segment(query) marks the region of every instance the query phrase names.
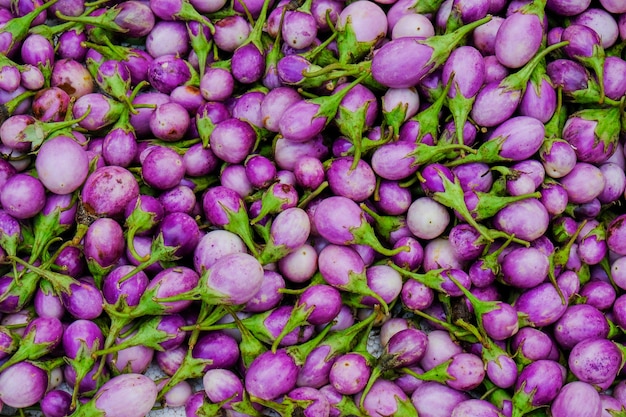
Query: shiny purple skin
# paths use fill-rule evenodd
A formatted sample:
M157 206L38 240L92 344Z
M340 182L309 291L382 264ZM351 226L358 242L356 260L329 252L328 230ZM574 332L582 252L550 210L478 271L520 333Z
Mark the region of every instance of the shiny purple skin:
M284 295L279 290L286 287L285 281L281 274L274 271L264 270L264 279L260 289L245 305L244 311L254 313L261 313L277 307Z
M411 154L416 148L415 144L404 141L399 142L392 142L378 147L374 152L371 159L371 164L372 168L377 175L387 180L401 180L415 173L419 168Z
M182 156L170 148L162 146L154 146L147 154L142 163L142 176L145 183L154 188L161 190L168 190L178 185L183 178L185 173Z
M505 340L514 335L519 329L517 310L512 306L504 302L500 302L497 309L488 312L483 315L483 328L488 336L495 340Z
M296 385L299 387L310 387L318 389L328 384L330 372L336 358L328 355L332 355L331 347L328 345L320 345L311 351L311 352L306 358L299 372Z
M71 412L71 393L58 389L54 389L46 393L40 402L41 411L45 417L63 417L69 415Z
M495 41L495 55L502 64L510 68L520 68L529 61L538 51L541 45L542 38L545 31L541 19L536 15L529 13L514 13L506 18L498 30ZM520 39L524 39L523 44L518 43Z
M27 361L23 361L10 366L0 373L0 400L8 406L18 408L23 408L32 406L39 402L44 396L48 385L48 376L46 371Z
M135 133L121 128L114 128L107 133L104 139L102 150L102 155L108 166L109 165L115 165L123 167L128 167L135 160L138 147Z
M224 161L234 164L243 162L247 156L251 153L257 139L256 133L249 123L235 118L231 118L218 123L215 127L210 136L210 142L211 148L216 156Z
M276 167L272 161L266 157L261 155L254 155L245 161L246 176L252 185L257 188L264 188L270 185L275 179L277 170Z
M192 350L192 356L197 359L207 360L210 361L204 368L205 372L211 369L219 369L217 368L228 369L236 365L240 357L240 353L237 341L232 337L224 332L218 331L211 331L199 337Z
M116 263L120 258L124 252L125 246L124 234L122 228L118 222L110 218L103 217L96 220L89 226L84 238L84 255L87 260L92 260L102 267L107 267Z
M190 50L190 39L186 24L184 22L162 21L158 21L154 26L146 38L145 43L147 53L152 57L157 58L169 55L183 57L187 56Z
M579 63L569 59L557 59L547 64L546 71L555 87L562 87L565 94L569 94L579 90L583 90L587 88L590 77L585 68Z
M33 217L42 210L45 205L46 200L44 187L40 180L30 175L19 173L9 178L2 187L0 194L0 201L6 213L17 219L25 219Z
M221 303L232 305L244 304L252 299L261 288L264 280L264 272L262 267L258 260L251 255L244 253L233 253L224 256L217 260L210 268L205 282L211 294L217 296Z
M310 221L308 216L304 210L297 207L291 207L285 209L276 215L270 227L270 237L274 246L283 246L290 251L297 249L307 242L310 232Z
M51 67L54 63L54 47L51 41L42 35L35 34L31 34L23 41L21 51L22 63L32 65L36 67L40 65L43 67Z
M619 215L608 224L607 229L607 235L606 239L608 247L610 250L620 255L626 255L626 215Z
M402 390L402 389L393 382L385 379L378 379L373 385L363 400L363 408L368 415L377 416L393 415L402 410L410 413L415 412L412 408L408 396ZM355 402L358 404L362 399L362 392L355 395ZM403 402L403 406L398 404Z
M105 301L109 304L114 305L123 299L125 304L131 307L138 305L143 294L150 280L143 271L139 271L123 282L119 281L135 268L130 265L123 265L114 269L103 278L102 287L102 293Z
M289 107L302 99L295 89L288 87L279 87L269 91L264 97L261 106L261 111L263 119L263 124L265 128L273 132L278 132L280 118L285 110Z
M586 304L594 307L602 311L609 309L613 304L616 298L616 291L610 283L596 279L593 279L582 286L579 294L586 299Z
M626 71L626 61L619 57L607 56L605 60L603 72L605 95L614 100L618 100L626 94L626 81L620 75Z
M244 393L243 383L238 375L227 369L210 369L203 375L203 385L204 391L211 402L216 403L226 401L223 406L224 409L232 409L231 403L242 401Z
M493 176L489 165L481 162L470 162L453 167L452 170L454 177L458 179L463 191L472 190L482 192L487 192L490 190L493 183Z
M184 60L173 55L164 55L156 58L152 61L148 69L148 79L150 83L157 91L165 94L169 94L177 87L186 83L193 77L188 64Z
M504 282L517 288L531 288L543 282L548 275L549 267L549 259L547 255L543 253L538 249L530 247L528 248L523 247L519 248L515 248L509 252L504 258L502 262L502 272Z
M347 246L332 245L328 245L319 253L318 262L320 271L326 282L333 286L340 287L349 284L350 280L350 274L365 274L365 266L363 261L359 254L353 249ZM341 263L336 262L337 259L341 259Z
M203 210L207 220L212 224L218 226L223 226L229 223L228 212L237 212L244 208L244 204L240 196L232 189L222 186L218 186L208 189L204 194L202 202Z
M563 140L554 140L552 141L546 141L540 150L539 157L544 167L546 174L553 178L561 178L569 173L573 169L576 164L577 160L576 152L569 143Z
M482 86L484 81L484 61L482 56L476 48L469 46L462 46L454 50L450 55L443 67L442 82L446 85L454 73L454 80L448 94L449 98L454 98L459 93L466 98L470 98L474 97Z
M559 345L565 349L571 349L579 342L589 339L602 339L607 337L609 333L609 325L606 318L602 312L592 305L586 304L571 305L554 325L554 336Z
M199 275L192 269L185 267L174 267L167 268L155 275L146 288L146 292L157 289L154 295L154 298L166 298L176 296L196 288L200 279ZM164 314L178 313L185 310L192 304L192 300L179 300L181 301L162 302L161 304Z
M532 198L513 203L499 211L494 217L494 227L509 234L515 234L516 237L529 241L535 240L541 236L547 231L549 224L549 216L547 210L538 199Z
M308 311L312 309L306 320L309 324L316 325L320 325L329 323L338 315L342 305L341 294L337 289L328 285L321 284L308 287L300 296L298 302L298 306L303 306L304 310Z
M322 132L328 121L327 117L319 116L320 105L306 100L302 100L287 108L278 122L279 132L283 138L291 141L300 143L309 141Z
M201 275L205 270L210 269L215 262L220 258L231 253L245 253L247 250L245 245L239 236L229 231L219 230L213 230L202 236L194 251L194 269Z
M605 187L602 192L597 198L602 204L607 204L615 202L623 195L626 188L626 175L623 168L616 163L608 162L603 164L599 167L605 180Z
M575 415L584 416L591 416L593 415L600 416L604 409L600 395L592 385L581 381L574 381L567 384L561 389L551 405L550 409L552 417L567 417Z
M25 333L24 337L30 337L31 333L33 336L32 342L35 344L47 344L48 353L53 350L61 343L64 329L63 330L63 325L59 319L54 317L37 317L28 323L25 329Z
M489 379L495 385L501 388L509 388L513 386L517 378L518 374L517 364L510 356L504 355L500 355L494 360L488 361L486 365L486 375Z
M481 126L488 127L494 127L510 119L516 110L521 99L521 91L515 89L511 90L500 85L500 81L493 81L486 84L478 93L470 114L472 119Z
M598 126L600 120L586 117L581 113L574 113L566 120L562 133L563 139L570 143L575 150L579 161L593 163L603 163L615 152L618 136L605 133L600 137L601 126Z
M460 403L455 406L450 415L452 417L465 417L469 416L478 417L498 417L502 415L500 410L494 404L482 399L470 399Z
M156 383L146 376L141 374L132 373L118 375L112 378L99 388L98 391L89 404L102 413L106 415L114 415L122 413L130 417L141 417L146 415L152 408L155 405L158 392Z
M268 351L257 356L251 364L245 375L245 388L251 397L257 397L268 401L287 393L295 388L299 369L294 360L284 349L280 349L275 352Z
M102 294L92 281L86 279L79 280L77 284L71 284L69 287L70 293L61 293L61 299L65 308L70 315L77 319L93 320L101 315L103 311L103 299Z
M103 333L97 325L91 320L80 319L74 321L67 326L63 334L62 344L65 355L72 359L76 359L81 352L81 349L87 349L83 354L87 354L95 351L103 347L104 339Z
M307 417L328 416L330 412L330 405L329 401L324 394L319 391L319 390L312 387L297 387L290 391L286 396L287 398L299 401L308 401L312 402L302 410L302 416Z
M168 102L160 105L155 109L150 118L150 129L156 138L169 142L181 140L184 136L190 124L190 118L189 113L182 105L175 102Z
M35 163L39 179L48 190L57 194L70 194L79 188L83 183L89 173L89 163L88 156L85 149L73 139L67 136L59 136L46 140L39 149Z
M360 392L364 389L371 374L371 367L367 360L363 355L356 353L346 353L335 358L329 374L329 379L330 383L336 391L344 395L352 395Z
M265 58L262 50L261 52L254 43L250 42L241 46L235 50L231 59L232 74L233 78L243 84L251 84L259 80L263 76L265 69Z
M564 314L567 309L567 304L564 305L559 294L552 283L547 282L539 285L522 293L513 306L523 315L525 320L537 327L542 327L554 323Z
M410 327L396 333L390 337L383 350L383 354L391 356L390 365L394 367L403 367L416 365L425 355L428 343L428 337L423 331Z
M464 261L471 261L476 259L484 251L486 244L480 241L480 235L475 228L468 224L464 223L460 223L450 228L449 236L449 240L458 258Z
M280 169L289 170L293 170L296 161L303 156L312 156L321 159L325 158L328 155L329 149L324 143L322 135L317 135L311 140L303 142L295 142L284 138L280 138L275 142L274 153L274 160Z
M548 10L563 16L573 16L581 13L590 7L591 0L579 0L575 1L565 0L548 0L546 4L547 11Z
M136 180L132 174L124 168L115 166L107 166L97 169L88 176L83 186L81 194L82 202L88 212L98 215L104 215L116 217L122 215L128 203L136 199L139 194L139 186Z
M531 404L534 406L548 405L556 397L564 382L563 366L553 360L538 360L526 366L520 373L515 385L516 392L520 392L531 397Z
M333 160L327 170L326 175L330 188L334 194L345 197L357 202L364 201L372 195L376 186L376 180L374 172L368 163L360 158L358 161L356 167L352 166L354 161L354 157L342 157Z
M485 374L484 365L482 359L478 356L471 353L463 352L452 357L450 362L447 367L447 371L452 378L446 381L446 384L451 387L460 391L469 391L474 389L482 384Z
M568 360L568 366L571 371L579 380L596 386L604 390L612 384L619 372L623 358L622 352L615 342L602 338L600 339L585 339L575 345L571 351Z
M581 204L588 203L600 195L604 189L606 182L601 170L597 166L584 162L578 162L571 171L560 180L560 182L567 192L570 203Z
M519 332L512 337L511 342L511 348L512 352L516 352L526 359L533 361L543 359L547 359L549 356L554 344L549 335L539 330L532 327L522 327Z
M217 168L218 160L210 148L204 148L201 142L197 144L192 145L183 156L183 162L185 169L185 174L190 177L197 177L206 175L212 172Z
M552 117L556 109L557 103L557 95L555 89L547 79L542 78L537 86L530 81L522 96L518 110L520 115L533 117L545 123Z
M594 55L594 47L600 47L601 43L600 36L592 29L586 26L578 24L573 24L567 27L566 27L561 36L561 41L567 41L570 43L562 48L563 50L568 57L573 59L580 58L587 58Z
M361 84L358 84L351 88L351 89L341 101L340 108L344 111L346 110L352 112L362 111L365 106L367 106L364 123L366 127L371 127L375 122L379 112L379 106L376 97L372 91ZM336 94L349 86L346 84L341 84L334 90L333 94ZM410 94L411 98L413 98L413 94Z
M411 401L420 416L429 417L435 417L450 416L454 408L459 404L472 398L466 393L456 390L441 383L432 381L427 381L418 386L411 396Z
M51 317L61 319L65 313L65 309L59 297L52 290L44 291L40 286L36 292L33 301L35 311L39 317Z
M339 196L334 196L324 199L317 207L313 219L317 232L331 243L338 245L342 245L354 243L354 236L351 229L361 226L366 221L364 212L355 202L345 197Z
M498 126L494 129L489 138L490 141L498 140L502 141L502 146L498 156L515 161L520 161L528 159L538 151L543 143L545 132L544 124L535 118L524 116L517 116L509 119Z

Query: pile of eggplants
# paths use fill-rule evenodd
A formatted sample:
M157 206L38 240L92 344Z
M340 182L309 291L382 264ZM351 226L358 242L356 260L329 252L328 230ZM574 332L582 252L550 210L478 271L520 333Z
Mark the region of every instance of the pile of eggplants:
M3 414L37 412L46 417L81 416L142 417L157 409L183 407L187 416L280 416L573 417L626 416L626 225L625 196L626 2L619 0L55 0L0 0L0 403ZM155 364L165 376L155 381L144 374ZM382 352L372 353L373 334Z

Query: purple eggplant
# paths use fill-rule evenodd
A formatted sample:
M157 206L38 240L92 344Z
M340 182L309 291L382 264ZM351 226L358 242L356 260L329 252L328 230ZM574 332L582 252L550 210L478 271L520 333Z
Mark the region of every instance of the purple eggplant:
M5 404L11 407L20 408L30 407L38 402L44 397L48 384L48 375L46 371L33 363L26 361L21 361L5 369L0 375L0 400Z
M157 395L157 388L156 383L144 375L135 373L127 373L112 378L99 388L96 395L88 402L80 407L75 414L80 415L89 415L95 413L102 413L112 415L119 413L125 413L130 417L138 417L146 415L156 403Z
M389 250L383 247L378 240L370 224L366 221L364 212L355 202L345 197L337 196L333 196L325 199L320 203L315 212L313 220L318 233L332 243L339 245L344 245L353 243L362 244L366 244L372 247L380 253L391 256L401 251L403 249Z
M573 347L568 359L569 370L580 380L601 388L610 386L618 375L618 371L623 360L623 348L614 342L603 338L596 339L586 339L579 342Z
M462 41L471 30L489 21L491 17L486 17L477 21L468 24L452 33L424 39L408 37L392 40L379 48L372 61L372 74L375 80L387 87L394 88L403 88L414 87L423 78L445 62L452 50L451 46L455 45ZM408 66L417 70L409 72L398 70L399 66L403 67ZM407 56L411 57L411 61L405 61Z

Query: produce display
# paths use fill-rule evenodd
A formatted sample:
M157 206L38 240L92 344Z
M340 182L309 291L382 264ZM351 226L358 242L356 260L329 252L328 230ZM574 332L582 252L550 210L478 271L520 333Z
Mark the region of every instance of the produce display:
M0 413L6 415L141 417L172 409L187 417L230 416L604 417L626 416L626 221L625 200L626 0L147 0L0 0ZM380 351L372 352L372 336Z

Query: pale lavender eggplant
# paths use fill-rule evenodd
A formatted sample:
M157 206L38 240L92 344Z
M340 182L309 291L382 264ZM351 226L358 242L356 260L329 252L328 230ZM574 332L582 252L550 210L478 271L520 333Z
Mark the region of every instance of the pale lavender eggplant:
M446 415L450 415L456 406L471 398L468 394L449 387L442 383L431 381L427 381L417 387L411 396L411 401L417 411L418 415L423 415L426 417L433 417Z
M342 157L333 160L327 170L326 174L330 189L337 195L349 198L354 201L359 202L366 200L373 194L376 184L374 172L368 163L361 159L357 161L354 167L354 157Z
M119 413L125 413L130 417L140 417L146 415L152 408L156 402L158 392L156 383L146 376L141 374L133 373L128 373L113 377L98 389L97 394L88 403L84 404L76 414L79 415L90 415L87 413L102 413L110 415L115 415Z
M142 178L147 185L160 190L168 190L178 185L183 178L185 172L182 157L172 149L162 146L156 146L149 150L142 163Z
M231 403L242 402L244 393L243 383L239 377L233 372L227 369L210 369L203 375L203 387L209 400L214 403L218 403L227 400L223 405L224 409L232 409Z
M609 334L610 328L607 319L602 312L592 305L587 304L571 305L555 324L554 329L554 336L559 345L566 349L572 349L577 343L587 339L599 339L606 338Z
M0 400L5 404L11 407L22 408L33 406L43 398L48 384L48 376L45 370L32 363L26 361L22 361L11 366L4 370L0 375Z
M537 199L531 198L525 200L513 203L499 211L494 218L494 226L500 230L524 240L531 241L536 239L543 235L547 230L549 225L549 215L544 205Z
M375 80L388 88L406 88L416 86L420 80L443 64L451 52L453 46L459 43L473 29L489 21L490 16L466 25L454 32L446 35L441 35L425 39L410 37L394 39L379 48L372 61L372 74ZM398 69L408 67L417 69L409 72ZM408 62L406 56L411 57Z
M579 380L602 388L610 386L618 374L623 357L621 349L612 341L602 338L597 339L585 339L574 345L568 359L568 364L571 371Z
M551 405L551 414L555 417L563 417L577 414L582 415L599 415L604 408L599 394L595 388L590 384L579 381L574 381L567 384L561 389Z
M562 302L561 296L563 289L559 287L559 292L552 283L546 282L524 292L515 302L514 307L522 314L523 320L534 326L541 327L555 322L564 314L567 309L567 304Z
M284 349L280 349L274 353L269 350L255 358L245 374L244 381L246 391L250 394L252 401L256 397L266 400L271 400L289 392L296 386L298 371L298 367L292 357Z
M598 167L586 162L578 162L571 171L560 180L561 185L567 190L569 202L579 204L589 203L594 199L601 194L606 184L606 180Z
M514 408L519 410L520 415L536 408L536 407L550 404L557 396L564 383L564 369L559 363L549 360L538 360L528 365L522 369L515 385L515 392L512 399Z
M2 187L2 192L0 196L0 201L5 211L10 215L18 219L25 219L33 217L44 208L46 200L44 187L40 180L31 175L19 173L9 178Z

